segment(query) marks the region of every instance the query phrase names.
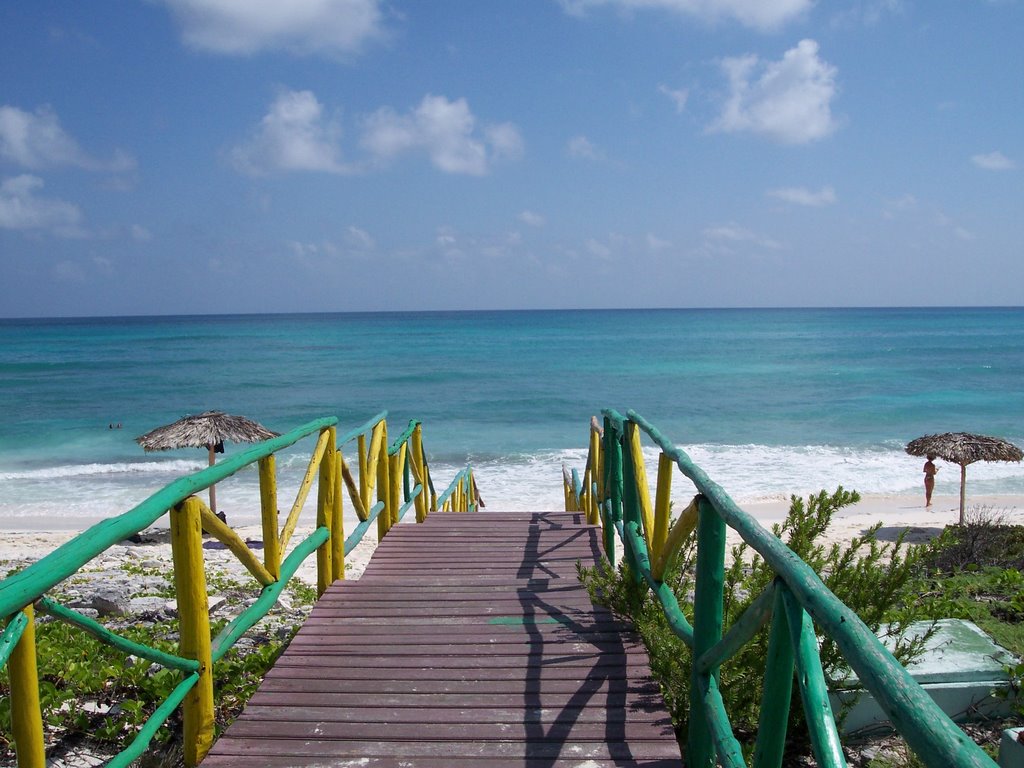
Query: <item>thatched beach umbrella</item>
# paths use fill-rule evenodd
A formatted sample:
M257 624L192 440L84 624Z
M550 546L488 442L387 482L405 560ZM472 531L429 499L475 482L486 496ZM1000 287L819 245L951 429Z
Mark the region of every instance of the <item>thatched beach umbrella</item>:
M208 411L200 414L186 416L171 424L159 427L137 438L136 442L147 452L191 447L208 449L210 466L215 463L215 453L223 453L225 441L252 443L276 437L276 433L249 419L216 411ZM211 511L216 512L215 486L211 485L209 489Z
M960 523L964 524L966 476L966 466L977 461L1021 461L1024 455L1021 449L1008 441L998 438L967 433L958 432L927 435L916 439L907 444L905 449L908 454L915 456L936 456L961 466L960 513Z

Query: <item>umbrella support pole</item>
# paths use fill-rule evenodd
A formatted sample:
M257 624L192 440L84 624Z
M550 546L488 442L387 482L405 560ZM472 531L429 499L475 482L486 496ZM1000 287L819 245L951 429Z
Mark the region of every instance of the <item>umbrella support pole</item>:
M966 465L960 465L961 471L960 496L959 515L959 520L961 527L965 522L965 510L966 488Z
M210 511L211 510L215 516L217 512L215 485L211 484L209 488ZM209 465L213 466L215 462L215 446L211 443L209 446Z

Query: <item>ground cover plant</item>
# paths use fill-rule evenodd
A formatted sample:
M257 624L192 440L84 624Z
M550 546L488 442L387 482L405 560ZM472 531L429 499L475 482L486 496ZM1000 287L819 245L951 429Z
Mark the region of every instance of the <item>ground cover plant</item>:
M823 544L821 538L838 509L860 500L858 493L838 488L833 494L824 491L805 500L793 496L787 518L772 531L819 574L827 587L858 613L868 626L875 631L888 622L895 639L895 656L905 663L919 653L927 637L903 638L905 627L923 616L908 599L920 570L922 550L906 546L901 535L895 542L883 543L876 536L878 525L845 546ZM658 680L678 733L685 736L689 717L691 653L671 631L657 602L637 585L624 560L616 569L605 563L593 569L581 568L581 577L593 598L634 623L646 643L654 675ZM722 666L720 688L735 734L749 753L756 733L768 639L767 626L732 659ZM725 575L724 627L728 628L773 579L773 571L746 544L733 547ZM668 569L664 581L671 586L688 618L692 620L692 599L696 549L692 536L689 545L683 548ZM799 701L794 697L786 751L789 756L808 755L810 746ZM834 643L825 637L821 646L821 660L827 678L841 678L845 666Z
M46 616L37 616L36 632L41 701L48 758L82 748L97 754L114 755L126 746L156 708L181 680L181 674L113 649L80 630ZM286 591L286 608L273 608L214 668L214 681L217 735L237 716L297 629L301 618L315 600L315 590L297 579L292 579ZM126 638L173 654L177 650L178 624L174 617L154 621L138 616L116 616L97 619ZM211 568L207 575L210 591L226 598L226 613L239 613L255 596L252 582L241 582L228 572ZM0 765L15 765L7 669L0 670ZM147 760L162 762L175 753L181 730L180 708L158 732ZM155 596L173 599L172 573L165 569L145 568L128 561L120 568L134 577L165 580L163 585L151 586L145 591ZM214 636L229 620L223 617L210 621ZM80 584L89 574L81 574L69 580L68 587ZM59 599L60 586L53 595Z

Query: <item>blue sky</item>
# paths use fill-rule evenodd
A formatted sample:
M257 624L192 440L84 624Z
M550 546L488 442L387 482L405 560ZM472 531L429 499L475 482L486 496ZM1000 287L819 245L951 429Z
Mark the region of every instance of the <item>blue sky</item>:
M1013 0L527 0L508 1L246 0L7 0L0 10L0 317L500 308L953 305L1020 305L1024 300L1024 2Z

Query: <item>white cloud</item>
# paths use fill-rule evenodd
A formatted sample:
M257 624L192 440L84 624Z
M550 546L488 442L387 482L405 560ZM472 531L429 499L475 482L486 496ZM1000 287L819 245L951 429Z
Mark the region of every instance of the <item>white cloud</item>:
M660 251L668 249L672 247L672 243L671 242L658 237L652 233L648 233L646 236L646 242L649 250L654 251Z
M918 209L918 201L916 197L909 192L897 199L891 199L883 201L883 208L882 217L891 220L904 213Z
M55 279L62 282L77 283L84 283L86 280L86 273L82 266L74 262L67 260L62 260L51 267L51 273Z
M779 188L767 191L767 195L790 203L812 207L819 207L833 204L838 200L834 188L830 186L826 186L817 191L810 190L800 187Z
M342 129L336 121L324 117L322 105L311 91L286 91L279 95L248 140L229 151L230 162L240 171L252 175L262 175L276 171L311 171L333 173L351 172L341 161L339 143Z
M75 237L84 235L80 225L82 214L76 205L62 200L37 197L35 193L43 187L44 183L41 178L26 174L4 180L0 185L0 228L20 230L48 230L60 236Z
M382 38L385 34L380 0L232 0L163 0L181 23L186 43L196 48L226 54L251 54L263 50L284 50L301 55L322 53L332 55L357 53L365 43Z
M831 113L831 102L836 93L836 68L819 58L817 42L806 39L786 52L780 61L763 62L755 55L724 59L721 65L729 80L729 93L721 116L709 129L716 131L757 133L786 144L800 144L823 138L835 130L836 123Z
M996 171L1009 170L1016 168L1015 162L998 151L996 151L986 154L979 154L972 156L972 162L978 167L987 170L994 170Z
M748 230L733 223L718 225L705 229L703 233L706 242L745 244L752 244L770 250L779 250L783 247L781 243L769 237Z
M524 152L524 144L520 133L517 127L509 122L485 127L485 135L492 148L496 158L513 160L521 158Z
M599 160L604 158L604 152L592 142L585 135L578 135L570 139L568 143L568 153L570 157L581 159Z
M612 255L612 250L610 246L595 239L591 238L586 243L587 251L591 254L602 259L609 259Z
M641 10L650 8L670 11L695 17L709 23L714 23L724 19L731 19L743 25L764 31L776 29L803 14L813 6L815 0L559 0L564 10L571 15L582 15L590 8L600 6L611 6L627 11Z
M388 107L380 109L365 120L361 145L379 160L388 160L409 151L421 150L426 152L434 166L447 173L475 175L487 174L492 161L517 157L522 151L522 141L518 128L509 123L484 126L482 138L476 130L476 120L465 99L450 100L443 96L434 96L428 94L415 109L403 115Z
M669 98L673 103L677 114L681 114L685 109L690 92L686 89L673 89L663 84L658 86L659 92Z
M146 228L137 224L133 224L130 229L131 235L134 240L138 242L147 242L152 240L152 233Z
M346 241L352 247L359 250L370 250L374 248L376 244L374 239L369 233L362 229L355 226L349 226L346 233Z
M545 225L546 221L542 215L532 211L524 210L519 214L518 219L529 226L534 227L541 227Z
M34 112L28 112L13 106L0 106L0 157L28 169L38 169L69 166L95 171L123 172L135 167L135 160L122 151L117 151L112 159L106 161L93 157L82 149L74 138L64 131L55 112L47 106L40 107Z

